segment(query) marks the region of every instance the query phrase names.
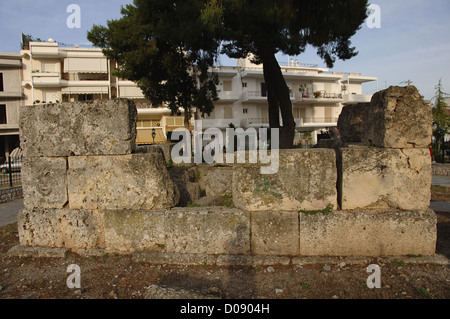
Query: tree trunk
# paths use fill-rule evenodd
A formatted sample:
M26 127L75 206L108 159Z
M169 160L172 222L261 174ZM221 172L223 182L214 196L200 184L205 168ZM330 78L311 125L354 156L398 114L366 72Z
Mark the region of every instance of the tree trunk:
M270 53L266 54L262 54L261 57L263 62L264 72L264 76L266 84L269 108L269 120L270 128L280 128L280 149L288 149L293 148L293 141L295 133L295 123L293 115L289 89L286 83L280 67L274 53ZM280 110L283 124L284 125L280 126Z

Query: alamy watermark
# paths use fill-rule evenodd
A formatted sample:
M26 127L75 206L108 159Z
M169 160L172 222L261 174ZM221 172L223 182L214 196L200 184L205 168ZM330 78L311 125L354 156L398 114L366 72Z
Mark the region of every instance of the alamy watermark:
M190 165L193 160L197 165L205 162L209 164L216 163L224 163L224 159L227 164L240 163L246 163L246 156L248 155L249 163L258 163L270 165L260 167L260 172L265 175L277 173L279 168L279 128L270 129L270 139L268 134L269 130L266 128L259 128L258 132L255 128L249 128L245 131L241 128L227 128L225 134L218 128L208 128L203 133L201 120L194 121L193 137L187 128L180 128L173 131L171 141L180 141L173 148L171 152L172 161L177 164L185 163Z
M381 28L381 8L379 5L375 4L370 4L368 7L368 16L366 20L366 24L369 29L377 28L377 29Z
M381 269L378 265L374 264L372 264L368 266L366 270L368 273L372 273L367 279L366 283L368 288L372 289L375 288L381 288Z
M66 11L67 13L71 13L68 17L66 21L66 23L67 27L71 29L76 28L78 29L81 28L81 9L79 5L75 4L69 4L71 5L67 6Z
M70 290L75 288L80 289L81 287L81 270L79 266L75 264L72 264L67 267L67 273L71 273L68 277L66 281L67 286Z

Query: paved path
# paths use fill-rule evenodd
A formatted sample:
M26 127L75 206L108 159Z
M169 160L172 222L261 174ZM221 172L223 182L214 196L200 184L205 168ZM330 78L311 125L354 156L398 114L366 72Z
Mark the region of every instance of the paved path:
M17 221L17 216L20 210L21 211L24 207L22 198L8 203L0 204L0 227L14 223Z
M432 179L432 184L435 185L450 186L450 176L433 176Z

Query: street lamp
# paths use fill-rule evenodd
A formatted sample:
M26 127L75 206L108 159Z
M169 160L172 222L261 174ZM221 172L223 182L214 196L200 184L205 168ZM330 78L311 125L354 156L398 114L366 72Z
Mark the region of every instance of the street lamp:
M154 145L154 141L156 134L156 132L154 128L153 127L152 132L153 143Z

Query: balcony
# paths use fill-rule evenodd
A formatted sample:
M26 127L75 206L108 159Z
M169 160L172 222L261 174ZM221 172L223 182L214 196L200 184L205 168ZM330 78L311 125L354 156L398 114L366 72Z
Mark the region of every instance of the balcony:
M242 93L242 101L243 103L247 102L258 103L267 103L267 93L262 91L246 91ZM293 103L295 100L295 94L292 92L290 92L290 98Z
M366 103L370 103L371 101L372 95L362 94L346 94L344 95L343 96L343 104L349 104Z
M328 93L325 91L321 91L311 92L308 91L304 92L300 92L296 94L295 101L296 104L332 104L341 103L344 101L343 97L341 93Z
M62 85L61 80L61 74L57 72L33 72L32 75L33 86L36 87L59 87Z
M233 91L220 91L218 92L218 96L219 100L215 103L226 102L235 102L239 100L239 96L238 96L237 92Z
M201 121L202 125L202 129L214 128L225 129L230 127L230 124L233 124L235 128L241 127L241 120L239 119L202 119Z
M246 128L254 127L255 128L269 128L269 119L267 118L250 118L246 119L243 119L242 122L242 126Z
M320 128L333 127L337 126L338 117L313 117L311 118L299 118L295 119L296 127L297 128Z

